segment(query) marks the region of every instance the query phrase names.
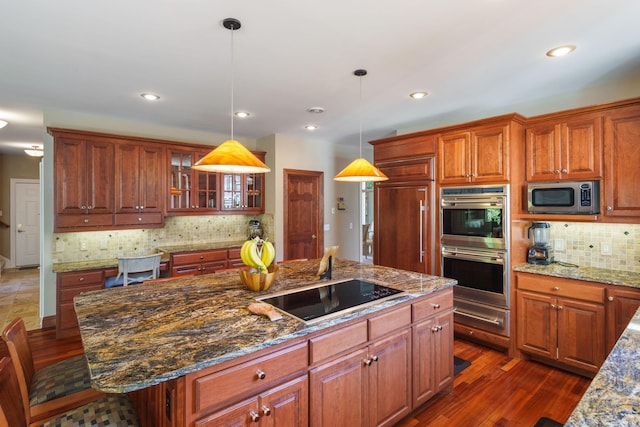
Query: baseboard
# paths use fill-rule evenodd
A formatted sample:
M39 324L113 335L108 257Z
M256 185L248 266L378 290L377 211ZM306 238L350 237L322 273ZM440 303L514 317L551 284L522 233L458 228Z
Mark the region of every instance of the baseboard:
M46 329L53 328L55 329L56 325L56 316L47 316L42 319L42 329Z

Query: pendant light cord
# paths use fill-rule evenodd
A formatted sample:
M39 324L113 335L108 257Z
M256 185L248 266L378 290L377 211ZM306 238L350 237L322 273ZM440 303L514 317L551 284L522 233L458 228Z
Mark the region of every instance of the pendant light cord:
M360 75L359 78L359 109L358 107L359 113L359 158L362 158L362 75Z
M235 27L232 27L231 30L231 95L230 93L231 100L230 105L231 103L231 140L234 140L234 72L235 66L234 68L235 63L234 52L234 37Z

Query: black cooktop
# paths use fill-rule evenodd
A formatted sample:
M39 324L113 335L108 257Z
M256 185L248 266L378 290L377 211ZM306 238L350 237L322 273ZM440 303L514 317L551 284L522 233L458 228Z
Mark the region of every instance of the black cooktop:
M272 305L278 309L309 324L315 323L376 303L377 303L403 292L399 290L357 279L351 279L345 281L333 282L312 287L294 290L268 297L258 299Z

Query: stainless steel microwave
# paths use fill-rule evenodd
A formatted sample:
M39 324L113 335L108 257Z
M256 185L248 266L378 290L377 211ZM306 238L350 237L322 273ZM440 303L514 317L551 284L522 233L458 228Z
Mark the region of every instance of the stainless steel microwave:
M528 184L528 212L536 214L540 213L551 214L598 214L600 211L600 181L567 181L565 182L541 182Z

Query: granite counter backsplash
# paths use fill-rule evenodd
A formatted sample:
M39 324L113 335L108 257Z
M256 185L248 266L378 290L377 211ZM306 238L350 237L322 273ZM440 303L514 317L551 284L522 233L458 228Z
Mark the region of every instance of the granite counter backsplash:
M301 261L281 264L278 278L269 291L258 293L247 290L241 283L237 272L232 271L90 292L76 296L74 301L84 348L94 387L101 391L121 393L140 389L291 340L421 296L454 286L455 280L345 260L337 259L333 266L333 280L358 278L406 291L397 298L310 326L288 316L278 322L270 322L266 317L251 314L246 307L257 297L321 282L316 274L320 260Z
M517 265L513 267L513 271L538 274L565 278L595 282L629 287L640 288L640 273L591 267L572 266L555 263L548 265L538 265L525 263Z
M590 427L595 426L628 427L640 425L640 309L639 309L598 372L564 427Z

